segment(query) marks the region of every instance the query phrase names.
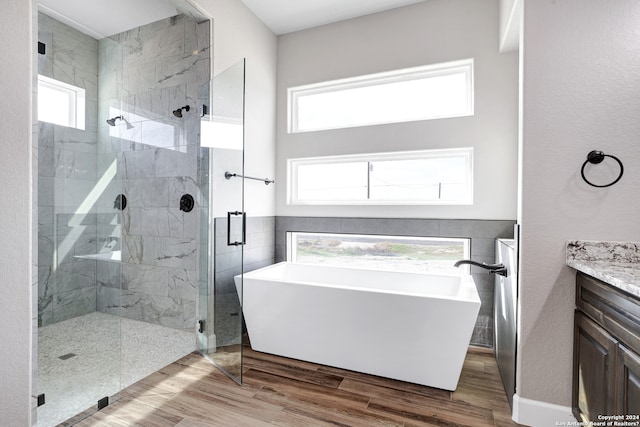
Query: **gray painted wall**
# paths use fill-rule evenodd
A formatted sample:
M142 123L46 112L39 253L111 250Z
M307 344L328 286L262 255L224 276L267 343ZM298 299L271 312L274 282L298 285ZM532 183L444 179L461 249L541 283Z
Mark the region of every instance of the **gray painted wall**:
M575 305L575 271L565 265L566 241L570 239L640 241L640 201L638 194L640 146L637 142L640 131L640 83L638 45L640 38L640 4L635 0L620 0L612 3L595 0L543 1L524 1L522 60L522 112L521 203L517 220L521 225L520 256L520 295L517 395L530 399L570 407L571 399L573 316ZM580 166L592 148L620 157L625 166L624 177L611 188L591 188L580 178ZM602 183L617 177L618 168L612 161L587 170L589 178Z
M275 103L276 89L276 67L277 37L239 0L197 0L197 4L214 19L213 32L213 75L215 76L241 60L246 58L245 127L245 173L250 176L274 178L276 166L275 156L276 150L276 107ZM244 209L250 217L275 216L275 193L277 186L266 186L256 182L245 185L245 202ZM218 212L215 216L223 216L224 212Z
M2 150L0 158L0 180L2 184L2 197L0 203L3 220L0 229L0 237L5 244L0 250L0 275L2 282L0 289L0 323L2 327L0 334L3 343L0 347L0 359L2 363L0 370L0 418L5 425L29 426L32 418L32 404L35 400L32 396L31 387L34 326L37 325L37 310L32 313L31 308L36 306L37 288L37 274L32 275L32 253L38 243L32 241L32 174L32 164L37 164L37 159L33 157L31 144L32 132L32 72L36 67L34 62L33 6L30 1L16 2L6 2L0 15L0 55L3 59L3 64L0 68L0 80L3 84L3 95L0 101Z
M517 194L518 95L518 53L499 54L498 49L499 31L498 0L430 0L387 11L280 36L278 42L277 139L276 216L321 216L389 218L450 218L511 220L516 218ZM291 134L287 132L287 88L294 86L461 59L474 58L475 90L475 116L420 121ZM287 204L287 159L291 158L449 148L474 147L474 204L470 206L416 205L369 205L315 206Z
M453 220L390 218L348 218L326 217L299 217L277 216L276 221L276 253L275 262L286 261L286 232L304 232L350 233L357 234L383 234L401 236L450 237L471 239L471 259L477 261L491 263L495 260L494 238L512 238L515 221L503 220ZM477 285L482 304L471 341L472 344L487 347L493 347L493 310L494 278L484 270L472 266L471 272Z

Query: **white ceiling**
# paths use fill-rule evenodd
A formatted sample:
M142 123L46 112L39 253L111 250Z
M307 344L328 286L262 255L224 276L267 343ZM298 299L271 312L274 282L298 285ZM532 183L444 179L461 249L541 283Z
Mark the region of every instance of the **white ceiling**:
M37 0L41 11L69 25L98 39L125 31L129 29L178 14L177 8L182 9L189 3L179 0ZM278 35L391 9L420 2L425 0L242 0L274 33Z
M248 7L276 34L284 34L334 22L340 21L420 2L425 0L241 0Z
M194 8L189 2L182 0L36 0L38 4L38 10L94 38L99 39L123 32L153 22L183 13L200 20L204 19L201 13Z
M172 0L47 0L37 0L39 10L60 21L95 38L99 39L143 25L173 16L179 13Z

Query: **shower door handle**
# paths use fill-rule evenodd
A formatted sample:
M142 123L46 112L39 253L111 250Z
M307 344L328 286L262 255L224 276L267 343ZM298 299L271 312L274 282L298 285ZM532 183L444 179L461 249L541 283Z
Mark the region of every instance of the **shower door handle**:
M246 212L236 211L232 211L227 213L227 246L238 246L246 244ZM238 242L239 241L231 242L231 216L239 216L242 215L242 241Z

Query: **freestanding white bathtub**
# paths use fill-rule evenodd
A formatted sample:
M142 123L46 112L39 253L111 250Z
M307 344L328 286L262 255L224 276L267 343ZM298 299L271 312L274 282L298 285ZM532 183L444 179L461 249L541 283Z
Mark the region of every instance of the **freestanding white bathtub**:
M258 351L449 390L455 390L480 306L480 300L472 276L427 275L296 264L283 262L244 274L242 282L237 279L238 291L242 293L243 311L252 348Z

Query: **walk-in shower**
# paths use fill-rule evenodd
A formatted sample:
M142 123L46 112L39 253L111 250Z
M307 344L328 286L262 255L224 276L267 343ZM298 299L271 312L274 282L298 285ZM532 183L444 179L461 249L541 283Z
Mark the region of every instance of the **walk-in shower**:
M38 88L38 107L60 115L73 115L75 120L59 121L39 120L34 141L35 174L34 203L37 207L37 242L38 301L37 306L38 326L34 375L38 426L54 426L82 412L99 409L117 396L121 389L198 348L205 334L196 332L200 324L211 338L204 352L216 352L214 336L223 343L225 332L214 329L215 321L205 322L214 309L203 312L202 305L214 307L213 294L207 294L217 273L209 258L209 244L215 245L214 218L208 211L212 201L210 163L213 157L242 174L242 168L243 146L228 157L224 151L212 157L211 148L200 149L202 110L211 109L210 58L211 22L185 0L158 1L153 13L166 9L166 16L143 17L138 27L126 28L114 34L101 34L99 30L83 32L73 27L72 11L53 10L57 2L47 0L38 13L38 41L49 47L37 57L38 74L60 83L58 92L55 87ZM242 211L242 197L227 200L239 206L232 209Z

